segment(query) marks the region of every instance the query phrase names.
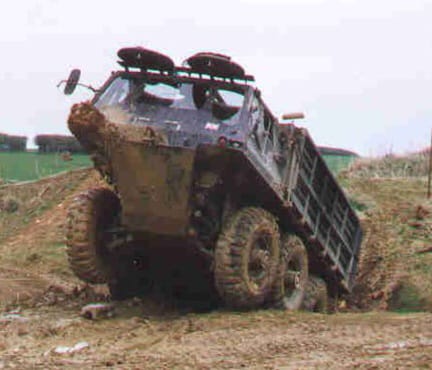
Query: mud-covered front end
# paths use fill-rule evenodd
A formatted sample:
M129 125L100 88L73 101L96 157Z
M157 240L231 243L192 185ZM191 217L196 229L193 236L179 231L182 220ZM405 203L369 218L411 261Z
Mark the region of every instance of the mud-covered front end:
M96 168L108 182L113 184L120 197L122 206L122 223L129 230L136 232L149 232L168 235L184 235L187 231L189 216L189 194L193 176L193 165L195 152L193 149L173 147L168 146L163 134L150 127L145 127L112 123L98 109L87 103L83 103L73 107L68 121L70 129L90 155Z

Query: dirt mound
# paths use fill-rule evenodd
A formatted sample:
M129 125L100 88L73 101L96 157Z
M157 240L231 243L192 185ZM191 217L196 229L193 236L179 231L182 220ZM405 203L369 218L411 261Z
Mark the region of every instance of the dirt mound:
M432 253L427 252L432 245L432 202L426 201L425 196L426 181L418 179L391 180L377 179L367 179L363 180L352 180L349 187L355 201L356 194L362 197L368 196L374 206L370 208L362 203L362 222L365 232L360 259L359 270L356 288L350 299L351 304L362 309L373 309L432 310Z
M15 301L19 297L36 296L54 282L76 281L68 269L65 251L63 225L68 205L78 192L97 184L101 181L97 173L88 169L65 173L33 182L29 182L6 185L0 188L0 201L13 199L19 206L12 213L0 208L0 306Z
M0 188L0 199L13 199L19 203L19 208L12 215L0 214L0 243L4 246L20 247L42 244L44 242L62 242L64 237L61 230L66 210L71 200L81 191L97 184L100 180L97 173L89 169L74 171L32 182L17 183Z
M360 260L356 289L350 298L352 305L365 309L377 308L381 309L432 310L432 237L432 202L426 200L427 186L426 178L429 168L429 149L404 156L388 155L382 158L372 159L359 159L346 171L339 176L348 188L352 203L361 217L365 233Z

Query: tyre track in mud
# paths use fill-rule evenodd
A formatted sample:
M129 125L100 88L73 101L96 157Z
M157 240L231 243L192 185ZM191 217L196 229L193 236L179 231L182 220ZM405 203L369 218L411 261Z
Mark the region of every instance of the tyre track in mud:
M112 367L122 369L138 368L153 369L221 369L244 368L256 369L341 368L408 368L424 366L428 367L432 362L432 314L421 314L401 315L384 313L327 315L303 313L287 313L276 311L262 311L242 313L215 312L201 315L191 314L182 316L169 314L143 317L144 308L123 303L118 307L119 317L104 321L90 321L79 318L76 311L59 307L42 308L21 312L24 319L6 323L0 318L0 331L5 334L0 342L0 357L5 367L26 368L101 368ZM71 354L57 355L54 351L57 346L72 346L83 340L90 345L81 351Z

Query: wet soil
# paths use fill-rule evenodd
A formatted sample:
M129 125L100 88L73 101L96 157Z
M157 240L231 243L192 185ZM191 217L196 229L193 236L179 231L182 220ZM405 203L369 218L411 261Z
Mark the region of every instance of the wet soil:
M92 321L80 317L78 307L62 304L25 309L0 316L0 368L35 369L79 368L154 369L235 369L239 368L262 369L336 368L341 369L364 368L432 368L432 314L422 313L404 315L385 313L355 314L351 313L327 315L307 313L293 313L267 310L244 313L218 311L205 314L180 314L149 303L135 300L116 305L117 316L111 319ZM86 348L69 353L58 353L62 345L71 348L83 342Z

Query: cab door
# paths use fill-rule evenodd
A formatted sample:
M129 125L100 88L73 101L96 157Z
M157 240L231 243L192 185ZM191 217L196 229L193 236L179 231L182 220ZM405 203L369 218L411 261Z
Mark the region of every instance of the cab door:
M281 169L277 162L277 160L280 150L280 145L278 141L278 128L277 121L272 115L268 109L264 104L259 97L255 95L253 98L250 110L251 114L250 129L248 144L248 149L254 160L265 172L271 176L271 182L275 181L279 182L281 178Z

